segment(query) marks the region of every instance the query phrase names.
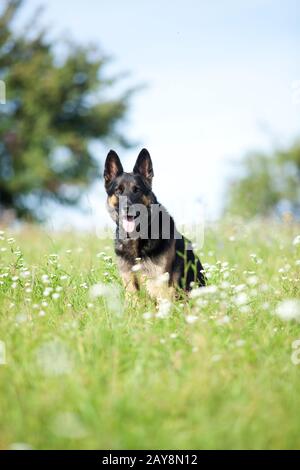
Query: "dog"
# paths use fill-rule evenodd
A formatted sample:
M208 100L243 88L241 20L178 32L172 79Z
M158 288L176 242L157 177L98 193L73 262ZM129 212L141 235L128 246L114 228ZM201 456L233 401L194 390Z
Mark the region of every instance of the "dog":
M152 189L152 180L154 175L152 161L149 153L146 149L142 149L138 156L132 172L128 173L124 171L119 157L115 151L110 150L105 161L104 174L104 182L107 195L107 207L111 217L116 222L115 252L119 269L126 291L130 293L136 292L145 287L150 296L156 300L172 297L180 292L188 293L194 285L199 286L205 286L205 277L201 263L192 248L191 242L179 233L173 219L158 201Z

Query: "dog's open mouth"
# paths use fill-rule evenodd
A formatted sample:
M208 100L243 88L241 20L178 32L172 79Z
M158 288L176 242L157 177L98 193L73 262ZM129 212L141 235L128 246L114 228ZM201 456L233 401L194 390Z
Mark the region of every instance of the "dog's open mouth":
M122 217L122 224L124 231L128 233L132 233L135 229L135 216L125 215Z

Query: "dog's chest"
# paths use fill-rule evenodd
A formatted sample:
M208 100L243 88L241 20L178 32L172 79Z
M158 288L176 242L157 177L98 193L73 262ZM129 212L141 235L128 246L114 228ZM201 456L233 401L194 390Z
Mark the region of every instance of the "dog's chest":
M142 274L148 278L153 279L160 277L161 275L165 273L167 268L166 263L167 265L166 260L164 256L154 260L150 259L152 258L148 258L141 260L137 260L137 264L133 267L133 272L135 269L138 271L140 270Z
M119 268L122 274L129 273L135 274L144 277L152 279L158 278L167 271L167 261L166 256L162 256L158 258L153 259L149 258L144 258L142 259L137 257L133 263L129 262L122 257L118 256L118 262Z

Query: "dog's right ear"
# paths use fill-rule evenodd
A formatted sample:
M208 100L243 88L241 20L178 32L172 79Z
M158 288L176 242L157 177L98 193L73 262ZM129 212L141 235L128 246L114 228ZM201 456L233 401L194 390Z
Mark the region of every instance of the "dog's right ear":
M110 150L108 154L105 162L104 175L105 188L107 189L110 184L112 180L119 176L123 173L123 168L120 160L119 157L115 151L111 150Z
M151 187L152 183L152 179L154 175L152 161L149 153L147 149L143 148L138 156L138 157L133 170L133 173L136 173L142 175Z

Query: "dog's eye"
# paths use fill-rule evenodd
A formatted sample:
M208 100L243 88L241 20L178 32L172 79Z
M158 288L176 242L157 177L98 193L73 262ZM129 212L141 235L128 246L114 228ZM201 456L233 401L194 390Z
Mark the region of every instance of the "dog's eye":
M134 185L132 189L133 193L138 193L139 191L139 187L135 186Z
M123 186L119 186L116 190L117 195L118 194L122 194L124 190Z

